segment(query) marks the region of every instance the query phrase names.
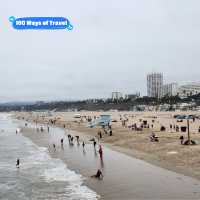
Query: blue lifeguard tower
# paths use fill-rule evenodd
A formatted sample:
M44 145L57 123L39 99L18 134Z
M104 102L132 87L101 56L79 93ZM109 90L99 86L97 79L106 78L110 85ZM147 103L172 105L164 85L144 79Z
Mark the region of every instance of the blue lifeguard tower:
M88 126L92 128L96 126L108 126L110 124L111 120L111 115L100 115L100 117L95 120L96 121L90 122Z

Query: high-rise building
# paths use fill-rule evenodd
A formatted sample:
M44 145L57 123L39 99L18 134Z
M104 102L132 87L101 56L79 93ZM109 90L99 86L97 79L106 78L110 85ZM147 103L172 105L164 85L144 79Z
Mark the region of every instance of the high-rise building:
M152 73L147 75L147 94L149 97L153 97L160 98L162 97L163 81L163 74L161 73Z
M177 94L178 84L176 83L171 83L163 85L163 89L162 92L163 90L163 95L161 96L176 96Z

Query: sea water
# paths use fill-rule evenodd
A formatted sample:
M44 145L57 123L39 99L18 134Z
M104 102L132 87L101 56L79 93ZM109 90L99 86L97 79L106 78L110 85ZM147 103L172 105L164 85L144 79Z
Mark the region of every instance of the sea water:
M9 115L7 114L0 114L0 199L7 200L26 200L31 199L36 200L41 199L52 200L50 199L62 200L66 199L73 200L94 200L100 198L97 194L86 186L84 184L84 177L67 168L67 167L61 160L50 157L46 148L36 146L32 141L20 134L16 134L17 124L13 123ZM21 163L20 168L16 168L16 161L18 157Z

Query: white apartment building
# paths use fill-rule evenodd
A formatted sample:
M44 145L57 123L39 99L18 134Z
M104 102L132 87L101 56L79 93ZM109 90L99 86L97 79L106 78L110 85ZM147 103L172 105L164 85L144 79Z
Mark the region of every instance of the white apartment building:
M147 75L147 94L150 98L151 97L161 98L163 93L162 91L163 87L163 74L161 73L152 73Z

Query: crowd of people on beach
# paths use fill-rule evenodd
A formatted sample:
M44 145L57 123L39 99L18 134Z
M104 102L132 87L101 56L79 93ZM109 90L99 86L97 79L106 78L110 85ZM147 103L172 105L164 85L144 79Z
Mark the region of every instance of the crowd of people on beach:
M136 116L128 116L125 114L124 116L120 115L120 119L122 127L127 128L133 130L131 131L142 132L144 129L149 130L150 130L150 134L149 137L151 142L159 142L159 139L157 135L156 137L155 131L158 132L167 132L167 130L171 133L184 133L188 131L188 126L181 124L184 122L183 119L177 119L175 123L170 123L168 127L161 124L157 117L154 117L154 119L147 120L142 118L137 122L130 124L130 118L132 119ZM181 145L196 145L198 142L194 140L189 140L187 137L187 139L182 135L181 134L179 138L181 142ZM197 120L195 119L197 118L194 117L190 118L189 124L192 123L193 123ZM200 133L200 125L199 127L196 133ZM160 129L158 129L158 125L160 125ZM155 124L157 121L157 126L155 126Z

